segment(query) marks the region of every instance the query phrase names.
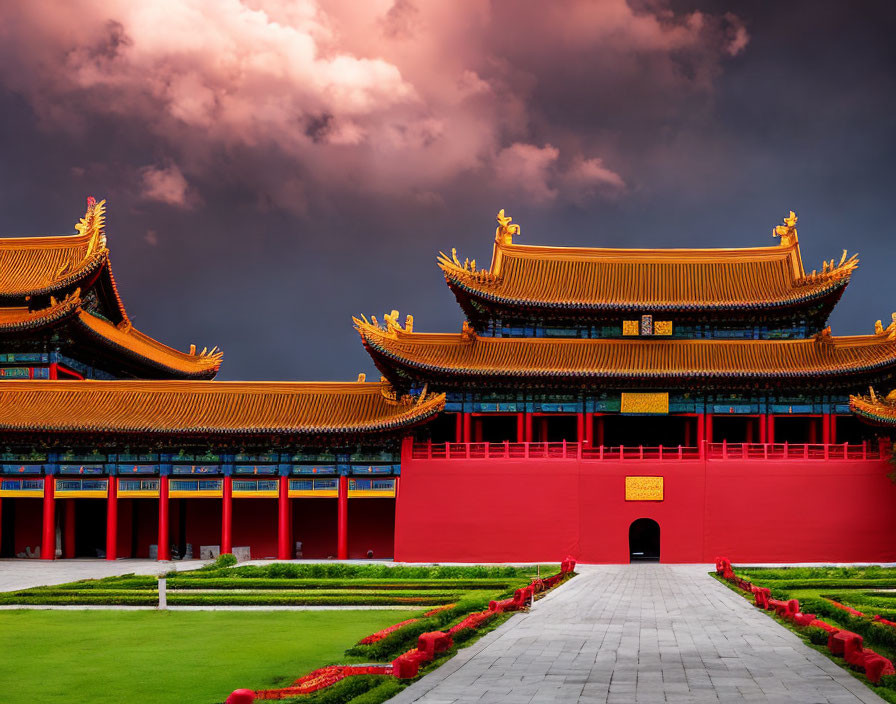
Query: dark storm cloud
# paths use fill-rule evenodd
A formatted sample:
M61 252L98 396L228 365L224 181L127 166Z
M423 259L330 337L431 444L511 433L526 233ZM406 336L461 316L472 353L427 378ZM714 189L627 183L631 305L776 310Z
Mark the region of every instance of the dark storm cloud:
M461 314L434 265L435 252L453 247L487 266L497 208L505 207L522 226L522 242L627 246L747 246L769 244L771 229L790 208L799 211L804 257L810 269L847 248L859 251L863 261L833 320L835 334L865 332L896 307L891 292L894 95L893 14L889 3L604 2L506 3L202 2L121 3L84 1L9 5L0 32L0 103L5 125L0 134L0 234L70 232L88 194L109 198L109 243L117 279L136 326L174 346L219 344L226 352L222 378L347 378L372 369L350 324L352 313L413 312L419 330L459 330Z

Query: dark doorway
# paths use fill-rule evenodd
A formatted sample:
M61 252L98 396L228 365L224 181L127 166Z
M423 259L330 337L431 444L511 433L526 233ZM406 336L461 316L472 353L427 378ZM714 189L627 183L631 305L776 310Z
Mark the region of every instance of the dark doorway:
M863 422L854 416L838 415L834 417L834 435L833 442L840 444L844 443L853 444L860 444L865 441L873 441L876 437L878 429Z
M760 430L760 419L756 416L726 415L713 415L712 420L712 435L711 442L718 443L724 442L737 444L744 443L758 443L761 435Z
M629 530L630 562L660 562L660 527L656 521L646 518L642 518L634 521L631 525Z
M603 431L594 434L598 443L602 434L603 445L609 447L623 446L632 447L656 447L660 446L673 447L681 446L690 447L696 446L696 418L692 416L675 416L606 415L599 418L603 425Z
M419 431L420 437L425 437L429 432L429 438L434 443L459 442L462 441L457 432L458 420L458 413L442 413L430 422L420 428Z
M519 442L517 415L488 414L490 415L473 416L472 420L473 442L499 443L506 442Z
M786 416L776 415L774 419L774 443L813 444L822 442L821 418L816 416Z
M551 415L537 416L533 418L533 441L538 442L578 442L578 415Z
M76 499L69 500L65 510L74 510L75 519L74 552L74 557L85 557L98 558L105 557L106 539L106 499Z

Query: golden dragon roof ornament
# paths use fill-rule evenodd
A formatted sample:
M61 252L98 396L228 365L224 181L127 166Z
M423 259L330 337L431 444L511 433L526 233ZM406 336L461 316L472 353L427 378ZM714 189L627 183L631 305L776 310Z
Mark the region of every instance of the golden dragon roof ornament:
M781 246L789 246L795 244L798 240L796 225L798 218L794 211L791 210L788 217L783 220L784 224L774 227L773 232L773 237L781 237Z
M499 226L496 230L496 242L499 244L506 244L508 245L513 243L513 237L520 234L520 226L517 224L511 224L512 220L511 216L505 216L505 210L501 208L496 217Z

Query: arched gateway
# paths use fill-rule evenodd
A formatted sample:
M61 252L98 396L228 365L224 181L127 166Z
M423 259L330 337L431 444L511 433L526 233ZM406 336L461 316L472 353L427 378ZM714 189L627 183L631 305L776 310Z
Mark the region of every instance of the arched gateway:
M632 522L629 529L630 562L660 562L660 525L652 519L646 518L641 518Z

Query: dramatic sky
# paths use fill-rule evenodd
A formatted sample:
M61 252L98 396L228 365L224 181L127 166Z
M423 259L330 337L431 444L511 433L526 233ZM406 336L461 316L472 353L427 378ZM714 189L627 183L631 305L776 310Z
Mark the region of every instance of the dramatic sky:
M865 333L896 309L894 278L896 163L896 4L889 0L740 0L531 0L151 0L0 0L0 234L70 234L89 194L108 199L108 239L120 292L137 327L175 347L220 345L225 353L221 378L348 379L372 368L351 325L352 314L413 313L417 331L458 331L463 317L434 262L437 251L455 248L487 267L499 207L522 226L522 243L638 247L764 246L788 209L797 211L804 258L810 269L848 249L863 260L832 320L835 334Z

